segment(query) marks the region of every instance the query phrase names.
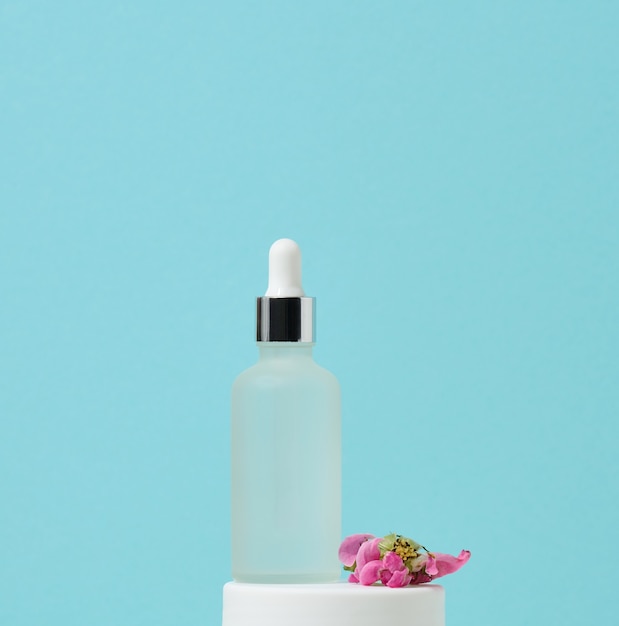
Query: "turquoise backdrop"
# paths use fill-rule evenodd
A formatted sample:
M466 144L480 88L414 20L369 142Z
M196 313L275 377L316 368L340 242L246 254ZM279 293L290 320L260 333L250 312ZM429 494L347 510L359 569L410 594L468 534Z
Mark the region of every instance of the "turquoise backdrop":
M600 1L166 2L41 2L0 0L0 625L5 626L218 626L222 586L229 577L228 415L231 380L254 361L254 297L265 292L267 249L279 236L297 239L304 253L306 290L319 299L317 361L339 375L343 390L343 533L400 531L441 552L473 551L464 570L446 580L448 626L612 624L617 614L618 443L619 4Z

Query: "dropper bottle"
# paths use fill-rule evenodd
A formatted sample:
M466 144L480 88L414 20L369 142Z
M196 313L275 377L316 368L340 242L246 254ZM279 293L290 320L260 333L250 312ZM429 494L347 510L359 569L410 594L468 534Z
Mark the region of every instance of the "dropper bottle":
M298 245L290 239L280 239L272 245L269 255L269 280L266 295L257 299L257 340L259 358L256 364L238 376L232 388L231 434L231 501L232 575L236 581L256 583L299 583L328 582L338 580L340 573L337 555L341 534L341 451L340 386L335 376L315 363L312 354L315 338L315 299L305 296L301 279L301 254Z

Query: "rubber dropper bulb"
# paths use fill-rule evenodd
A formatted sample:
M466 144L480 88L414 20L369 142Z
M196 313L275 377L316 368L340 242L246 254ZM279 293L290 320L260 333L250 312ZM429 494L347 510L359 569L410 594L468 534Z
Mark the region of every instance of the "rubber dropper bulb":
M301 297L305 295L302 285L301 270L301 252L297 243L293 240L284 238L274 242L269 251L269 274L268 287L265 296L270 297Z

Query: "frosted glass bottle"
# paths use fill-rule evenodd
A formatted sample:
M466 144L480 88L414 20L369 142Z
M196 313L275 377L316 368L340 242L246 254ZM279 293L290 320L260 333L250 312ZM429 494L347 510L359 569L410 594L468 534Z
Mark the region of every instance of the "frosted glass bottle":
M341 449L340 388L335 376L314 362L312 352L314 344L314 299L305 297L301 286L300 253L297 244L289 240L280 240L271 247L269 258L269 286L266 296L258 299L257 335L259 354L258 362L238 376L233 385L231 408L231 504L232 576L237 581L256 583L307 583L339 580L340 568L337 555L341 534Z
M331 373L317 365L312 358L312 344L261 343L258 363L240 375L232 387L232 577L242 582L291 583L329 582L339 579L340 567L337 557L341 528L340 393L339 383Z

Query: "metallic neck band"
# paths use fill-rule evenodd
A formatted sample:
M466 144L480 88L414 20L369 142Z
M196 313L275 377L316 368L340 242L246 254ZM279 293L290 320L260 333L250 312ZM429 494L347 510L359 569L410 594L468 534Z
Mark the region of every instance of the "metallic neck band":
M313 343L315 339L315 298L307 297L279 297L257 297L257 342L294 342Z

